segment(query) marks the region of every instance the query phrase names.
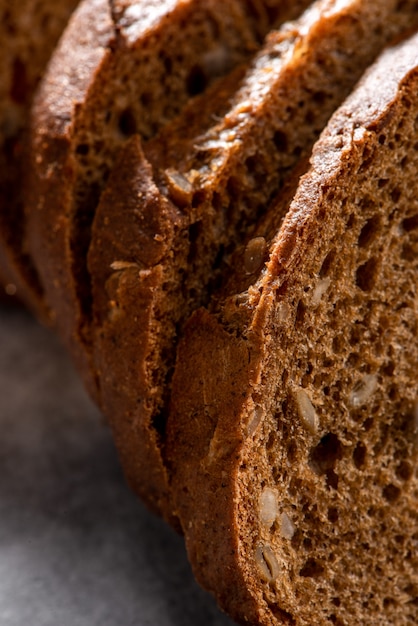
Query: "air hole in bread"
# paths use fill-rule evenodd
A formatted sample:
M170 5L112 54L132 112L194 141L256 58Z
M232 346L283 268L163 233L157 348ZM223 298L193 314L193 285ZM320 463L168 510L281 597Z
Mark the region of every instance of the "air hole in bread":
M318 90L314 92L312 96L314 101L319 105L323 105L330 96L329 94L323 91Z
M204 91L204 90L207 85L208 80L205 72L199 65L195 65L190 71L186 81L186 87L187 91L190 96L194 96Z
M365 466L367 453L367 448L363 443L359 442L356 446L353 452L353 461L356 468L360 470Z
M360 355L356 352L351 352L348 357L346 363L347 367L354 368L358 367L360 363L361 360ZM352 342L350 339L350 344L356 345L358 339L354 339L354 343L352 344ZM356 337L358 336L356 333Z
M322 475L334 469L338 460L340 460L343 456L343 447L338 437L334 433L329 433L322 437L319 443L311 451L309 459L309 465L317 475Z
M389 362L384 364L381 368L381 371L383 375L387 376L391 376L394 374L395 370L395 364L393 361L389 361Z
M306 308L305 304L301 301L300 300L297 306L295 321L295 325L302 325L304 321L306 312Z
M379 178L377 184L378 188L381 189L386 186L389 181L389 179L387 178Z
M374 158L374 151L371 147L367 146L363 149L363 153L361 165L358 173L359 175L363 174L369 169L372 162ZM393 148L395 147L393 144Z
M266 443L266 449L267 451L271 451L274 447L276 442L276 437L273 431L270 433Z
M418 229L418 214L417 214L410 217L406 218L402 221L402 227L404 231L409 232Z
M406 461L402 461L396 468L395 471L397 478L398 478L403 481L407 481L412 477L413 473L413 469L410 463Z
M399 390L396 384L394 384L389 387L388 394L389 399L393 401L394 400L396 400L399 396Z
M390 196L393 203L396 204L398 203L400 199L402 194L401 190L397 187L396 187L390 192Z
M120 113L118 123L118 128L120 132L123 136L128 137L136 133L137 131L137 125L135 115L132 109L128 107Z
M316 578L320 577L324 572L324 566L320 562L313 558L309 558L301 569L299 575L303 577Z
M325 474L326 478L326 484L328 489L333 489L337 490L338 488L339 478L335 471L332 469L328 470L327 470Z
M192 263L195 259L198 251L196 243L201 233L202 229L202 221L198 221L193 223L189 226L189 241L190 245L189 246L188 263Z
M319 277L321 278L325 277L330 273L336 254L336 253L335 249L332 249L326 256L323 262L319 271Z
M171 58L164 55L163 55L161 51L160 50L160 54L163 60L163 63L166 73L169 74L172 72L173 67L173 63Z
M351 213L348 218L346 222L346 230L348 231L352 229L356 223L356 215L353 213Z
M293 155L297 158L299 158L301 156L302 152L303 151L301 146L295 146L295 147L292 152Z
M391 608L394 608L397 604L397 603L393 598L387 597L383 599L383 606L385 610L387 610Z
M273 137L273 141L276 148L279 152L286 152L288 149L288 138L285 132L281 130L277 130L274 134Z
M389 484L383 488L382 493L383 497L390 503L392 503L398 500L401 494L401 492L400 488L393 484Z
M146 108L150 106L152 102L152 95L150 92L144 91L140 96L140 102L143 107Z
M374 419L370 417L368 419L367 417L363 423L363 428L365 432L367 432L371 430L374 424Z
M86 156L89 154L90 148L89 144L85 143L80 143L82 144L77 145L76 149L76 153L81 156Z
M312 541L310 537L304 537L302 543L304 550L308 552L312 550Z
M327 517L330 522L334 524L338 522L339 518L339 512L337 508L335 507L330 507L327 512Z
M358 267L355 280L356 284L362 291L367 292L371 292L376 282L377 268L377 258L372 257L365 263Z
M358 244L360 248L364 248L368 246L375 238L378 234L381 226L380 220L378 216L372 216L364 225L360 233L358 240Z
M246 158L245 165L249 174L251 175L255 185L259 185L262 186L266 173L266 169L263 162L262 156L259 154L254 154Z

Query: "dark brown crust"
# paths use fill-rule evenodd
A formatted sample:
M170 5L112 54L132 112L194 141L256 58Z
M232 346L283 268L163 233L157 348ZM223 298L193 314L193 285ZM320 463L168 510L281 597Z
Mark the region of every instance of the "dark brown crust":
M158 433L151 421L149 404L156 393L146 365L153 350L153 325L163 276L160 261L170 253L170 245L178 224L182 222L182 216L158 191L153 182L151 169L143 155L138 137L133 137L126 147L118 167L112 176L98 208L92 234L92 243L89 259L89 268L93 278L94 322L95 329L94 346L94 365L101 381L101 402L112 428L123 466L129 469L127 476L133 487L155 511L164 512L169 518L168 493L168 480L162 460ZM129 189L129 195L121 194L119 189Z
M239 453L244 438L239 420L243 407L259 381L261 363L267 346L262 337L247 341L230 334L203 308L192 315L179 346L174 380L167 446L175 509L184 533L188 555L198 581L215 595L219 604L233 617L240 615L248 616L248 623L256 623L257 603L246 591L245 579L236 564L239 549L233 503Z
M96 383L89 363L70 322L73 316L74 304L74 279L66 265L73 256L67 235L71 228L72 216L68 209L71 203L74 174L74 158L71 149L73 115L77 117L77 109L95 83L96 76L105 68L111 54L110 49L115 40L115 31L108 0L88 0L80 4L53 57L34 106L32 118L32 148L33 170L27 207L26 222L28 247L39 271L55 327L60 329L90 391L94 394Z
M379 143L378 136L398 114L401 99L417 89L418 37L398 50L387 53L343 107L336 113L314 150L309 173L303 178L288 215L271 249L267 269L256 283L239 325L230 327L229 311L224 300L216 308L218 315L197 311L189 321L180 348L173 382L172 411L169 422L169 450L176 510L185 533L189 553L196 575L202 584L216 595L219 602L231 615L242 623L261 624L328 624L324 617L294 608L292 612L276 604L273 614L259 590L258 574L243 549L243 539L255 532L257 511L253 516L253 525L242 526L240 492L245 493L243 463L257 453L248 434L248 417L258 398L265 416L274 397L266 397L261 380L269 378L269 371L263 372L269 351L280 353L280 341L273 335L275 294L286 288L289 303L305 267L315 263L311 253L316 236L331 237L335 216L328 212L326 222L324 217L331 190L349 195L352 184L351 180ZM383 613L368 613L366 605L356 608L357 618L363 609L362 623L385 624L394 623ZM410 605L404 611L399 606L396 623L406 624L413 610ZM360 529L362 521L351 521L355 535ZM352 552L354 560L362 558L353 543ZM343 607L338 611L342 615L340 623L347 623ZM411 379L401 381L403 387L415 384ZM414 499L410 501L411 512L416 508L416 490ZM311 596L313 610L318 611L315 598ZM245 358L254 351L255 358ZM255 370L249 371L249 360ZM216 452L211 459L211 447Z

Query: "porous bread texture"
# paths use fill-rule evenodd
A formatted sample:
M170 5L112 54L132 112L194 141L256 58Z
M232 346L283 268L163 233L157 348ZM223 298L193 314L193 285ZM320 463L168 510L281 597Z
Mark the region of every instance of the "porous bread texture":
M170 385L177 339L190 312L207 301L219 277L229 273L229 257L277 191L301 155L308 153L330 115L351 89L356 79L389 39L418 18L417 2L399 7L396 2L359 1L331 2L327 0L317 3L298 20L271 34L263 48L255 57L229 104L240 71L188 105L184 112L143 148L153 170L147 166L141 151L133 142L126 151L124 166L114 175L96 213L89 253L89 271L92 278L95 327L94 364L103 379L100 404L110 421L127 479L144 499L167 501L170 472L164 461L165 425L169 409ZM267 249L260 238L244 258L245 269L258 270Z
M416 370L418 355L418 205L415 186L418 157L418 36L387 50L332 119L314 148L309 171L303 176L290 207L273 204L269 210L285 220L268 245L268 261L249 278L246 290L213 301L211 312L201 309L189 319L179 350L174 377L167 449L173 480L173 492L194 572L203 585L214 593L222 607L241 623L309 626L316 624L412 625L418 622L418 562L416 548L418 523L418 390ZM242 256L235 259L235 274L246 272Z
M18 296L41 315L43 309L41 295L38 290L39 285L30 262L22 248L22 227L23 219L21 191L25 172L25 167L23 163L29 110L35 89L40 79L51 54L78 0L65 0L58 2L51 0L26 0L19 2L3 0L0 3L0 38L1 44L0 67L0 263L2 278L0 290L5 299L11 300L13 296Z
M28 249L35 261L56 326L72 353L90 388L96 385L89 361L90 283L86 265L91 223L99 196L121 145L134 133L147 139L180 110L192 94L203 89L205 82L223 73L254 51L256 43L251 24L238 0L222 3L218 0L170 0L109 2L105 0L84 0L74 15L53 57L36 99L32 119L32 180L28 199L27 234Z

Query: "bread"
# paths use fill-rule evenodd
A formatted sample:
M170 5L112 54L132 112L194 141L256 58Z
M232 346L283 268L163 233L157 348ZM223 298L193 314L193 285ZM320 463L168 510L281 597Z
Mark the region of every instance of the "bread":
M177 339L188 316L197 307L206 303L219 278L229 273L229 254L241 241L300 158L308 153L330 115L351 89L355 81L389 38L418 18L416 2L397 8L396 2L359 1L332 2L328 0L316 4L299 19L270 36L236 89L237 72L188 105L185 111L144 147L145 157L135 140L126 150L120 169L116 168L96 212L89 252L89 270L92 280L94 323L94 366L102 380L101 405L110 422L127 478L135 490L155 509L171 518L170 469L165 460L165 428L170 402L170 381L174 364ZM247 262L258 265L265 251L262 243Z
M2 43L0 62L0 246L1 293L7 299L20 297L40 315L42 310L42 299L35 271L30 260L22 249L23 215L21 192L25 173L24 156L29 110L35 89L41 77L50 55L78 0L64 0L58 3L51 0L26 0L16 3L6 0L0 0L0 39Z
M418 209L414 191L417 162L418 35L387 50L328 123L329 118L365 69L392 37L418 24L418 2L411 0L319 0L296 21L270 33L260 53L255 52L273 21L296 15L308 4L263 0L154 0L82 0L54 54L32 107L30 180L19 158L10 166L7 184L24 174L25 214L19 196L14 212L3 211L4 230L0 244L0 278L9 293L17 289L41 316L46 313L68 346L92 395L107 414L128 480L147 504L185 534L189 557L199 580L237 621L252 624L415 624L418 620L418 583L416 554L418 414L416 379ZM4 124L14 156L25 138L25 126Z
M301 179L290 205L280 198L269 207L270 216L255 229L251 240L237 252L229 278L208 308L196 311L188 322L177 355L166 449L170 464L174 498L196 576L230 615L241 623L269 625L355 624L403 626L418 623L417 513L418 509L417 460L418 445L417 340L418 207L416 193L418 117L418 34L384 52L329 123L314 148L309 169ZM259 250L263 237L267 261L247 251Z
M222 3L218 0L155 0L144 3L137 0L119 0L111 4L105 0L84 0L75 14L52 60L35 102L32 125L33 176L27 220L28 248L38 267L47 302L54 317L56 326L72 353L90 388L97 397L98 380L90 365L90 332L91 292L86 260L91 224L99 197L121 145L134 133L146 140L179 111L190 97L203 89L208 81L224 73L255 51L259 35L259 24L244 12L244 4L239 0ZM285 2L286 11L294 10Z

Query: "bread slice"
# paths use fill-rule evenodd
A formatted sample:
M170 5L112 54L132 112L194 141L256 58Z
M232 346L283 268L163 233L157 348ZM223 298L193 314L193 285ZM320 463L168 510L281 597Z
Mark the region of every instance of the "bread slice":
M388 38L418 18L416 2L397 8L397 2L360 1L331 2L327 0L316 4L297 21L272 34L242 80L226 111L235 76L213 87L210 93L190 103L185 112L144 147L151 169L137 144L130 143L119 171L115 171L97 210L89 253L89 267L92 278L95 327L95 367L102 381L101 406L110 421L126 474L134 489L157 510L169 511L169 472L164 461L165 431L176 342L184 321L192 310L205 303L219 278L230 269L224 260L235 249L301 156L307 153L333 111ZM265 251L263 247L248 262L258 264Z
M4 297L9 300L16 297L24 300L40 314L43 309L42 300L36 275L31 262L22 251L23 215L21 193L25 171L24 161L25 141L29 111L35 89L42 75L53 49L78 1L76 0L65 0L58 2L51 0L26 0L14 3L8 0L0 0L0 41L2 42L0 60L0 265Z
M418 353L417 281L418 275L418 211L416 174L418 163L418 34L384 52L333 117L313 150L308 172L301 179L290 206L281 198L270 206L271 218L254 230L253 237L236 255L229 283L207 309L196 311L189 321L179 348L174 377L167 449L173 481L172 488L192 564L199 581L215 594L220 605L241 623L270 625L355 624L407 626L418 622L418 593L417 520L418 388L416 370ZM258 250L267 249L266 263Z
M89 363L91 290L86 260L91 224L98 199L121 146L133 133L148 138L180 111L189 98L203 89L210 80L225 73L256 50L260 26L243 9L247 5L239 0L166 0L142 2L135 0L83 0L54 56L35 103L32 126L33 178L28 201L27 230L29 251L35 260L56 326L68 345L91 388L96 384ZM295 10L285 2L283 6L287 12ZM307 4L307 0L301 0L294 5Z

